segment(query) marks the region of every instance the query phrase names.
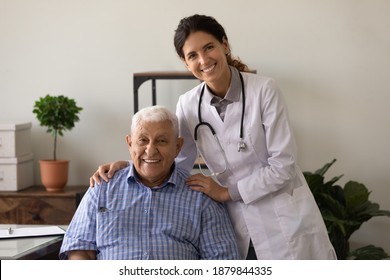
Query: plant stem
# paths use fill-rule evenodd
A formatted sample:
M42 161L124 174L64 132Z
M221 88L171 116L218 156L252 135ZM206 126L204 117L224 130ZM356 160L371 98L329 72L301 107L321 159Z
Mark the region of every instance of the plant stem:
M56 129L54 132L54 145L53 158L55 162L56 159L56 153L57 139L57 135L58 133Z

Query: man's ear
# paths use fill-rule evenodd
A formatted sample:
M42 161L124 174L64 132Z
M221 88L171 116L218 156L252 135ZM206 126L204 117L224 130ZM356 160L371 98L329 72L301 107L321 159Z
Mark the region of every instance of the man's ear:
M126 135L125 139L129 150L130 149L131 149L132 146L131 137L130 135Z
M176 156L178 155L182 148L184 143L184 138L180 137L177 138L176 150L177 152L176 151Z

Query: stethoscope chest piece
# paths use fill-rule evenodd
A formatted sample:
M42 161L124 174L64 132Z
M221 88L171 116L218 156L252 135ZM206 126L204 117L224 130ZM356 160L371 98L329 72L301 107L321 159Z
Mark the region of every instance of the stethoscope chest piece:
M238 152L246 151L247 147L245 143L241 140L238 144L238 150L237 148Z

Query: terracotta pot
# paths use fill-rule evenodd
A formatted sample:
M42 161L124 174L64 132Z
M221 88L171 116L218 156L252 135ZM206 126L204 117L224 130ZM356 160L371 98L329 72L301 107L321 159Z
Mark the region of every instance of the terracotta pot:
M51 192L62 192L67 183L68 178L68 174L69 160L40 160L40 168L41 180L43 185L46 189L46 191Z

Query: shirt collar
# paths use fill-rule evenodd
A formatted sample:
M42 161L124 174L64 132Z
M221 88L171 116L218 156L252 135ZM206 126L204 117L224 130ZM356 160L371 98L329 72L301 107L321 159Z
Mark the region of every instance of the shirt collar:
M239 76L239 72L235 67L229 66L231 74L231 82L228 90L224 98L225 99L231 102L237 102L240 100L241 88L241 81ZM216 100L220 101L221 99L213 94L209 89L205 83L204 84L204 99L208 104L212 104L212 102L217 102Z
M173 169L171 174L169 178L168 179L164 181L164 183L159 186L150 189L154 190L163 188L169 185L175 186L176 184L178 174L177 169L175 162L173 164L172 170ZM127 179L128 182L132 181L142 186L144 186L144 184L142 184L136 171L133 163L130 163Z

